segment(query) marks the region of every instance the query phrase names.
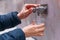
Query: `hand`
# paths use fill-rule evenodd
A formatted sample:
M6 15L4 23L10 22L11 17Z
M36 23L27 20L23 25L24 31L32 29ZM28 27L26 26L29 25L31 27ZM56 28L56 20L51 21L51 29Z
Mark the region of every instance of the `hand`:
M22 9L21 12L20 12L17 14L18 18L23 19L27 17L32 13L33 7L36 7L40 5L41 4L25 4Z
M44 34L45 26L44 28L44 23L40 24L41 25L37 25L34 23L31 24L23 28L23 32L24 32L26 37L37 36L43 36Z

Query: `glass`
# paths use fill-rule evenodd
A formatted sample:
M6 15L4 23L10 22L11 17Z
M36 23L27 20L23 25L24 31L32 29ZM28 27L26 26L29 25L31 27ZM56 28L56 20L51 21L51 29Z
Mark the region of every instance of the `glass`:
M43 13L43 14L38 13L40 14L37 13L39 12L35 12L34 14L34 12L30 15L29 16L27 19L25 19L27 22L27 26L29 23L30 25L33 20L34 22L35 20L36 24L45 23L45 20L47 15ZM32 1L34 0L24 0L24 4L31 4L29 3L34 4L35 3L36 5L37 0ZM38 39L36 37L31 37L27 39L34 38L32 39L36 40ZM42 37L41 36L41 38L42 38Z

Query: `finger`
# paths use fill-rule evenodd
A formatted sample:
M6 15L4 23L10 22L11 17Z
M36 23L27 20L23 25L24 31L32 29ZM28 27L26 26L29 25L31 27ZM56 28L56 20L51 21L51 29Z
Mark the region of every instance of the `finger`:
M27 10L24 12L28 14L32 13L33 8L31 8Z
M31 14L33 9L32 8L28 10L25 10L24 13L25 17L29 16L29 14Z
M46 27L43 27L39 29L34 30L37 32L35 33L44 32L45 28Z
M44 36L44 33L40 33L42 34L39 34L39 36Z
M37 33L40 34L42 36L44 36L44 32L40 32L42 33Z
M45 24L43 23L39 25L37 25L34 27L40 28L45 26Z
M32 7L37 7L41 5L39 4L26 4L26 8L28 9Z
M44 33L36 33L38 34L34 34L34 36L44 36Z
M41 25L39 26L45 26L45 23L42 23L37 26Z
M25 4L28 6L40 6L40 4Z

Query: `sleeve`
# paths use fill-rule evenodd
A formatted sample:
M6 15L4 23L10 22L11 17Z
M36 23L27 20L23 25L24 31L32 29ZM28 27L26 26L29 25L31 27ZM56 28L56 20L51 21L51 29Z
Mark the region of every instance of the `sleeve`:
M0 35L0 40L25 40L25 36L24 32L20 29L16 29L14 30L4 34Z
M21 21L17 16L18 12L14 11L16 12L12 12L5 15L0 15L0 31L4 30L5 29L13 27L21 23Z

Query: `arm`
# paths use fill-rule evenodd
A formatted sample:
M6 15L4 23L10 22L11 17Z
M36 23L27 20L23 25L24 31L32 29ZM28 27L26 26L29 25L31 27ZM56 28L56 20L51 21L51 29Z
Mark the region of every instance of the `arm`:
M0 15L0 31L4 30L4 29L13 27L19 24L20 22L21 24L21 22L17 15L19 13L17 12L12 12L10 13L9 13L5 15ZM25 40L25 36L24 32L20 29L16 29L14 30L4 34L0 35L0 40Z
M25 40L25 36L24 32L20 29L16 29L14 30L4 34L0 35L0 40Z
M22 29L24 30L18 29L16 29L7 33L0 35L0 40L25 40L25 37L36 36L42 36L45 28L44 29L44 25L37 25L33 22L32 24L27 26L24 28ZM5 15L1 15L0 18L0 30L5 30L3 29L10 28L12 25L12 27L17 25L18 24L22 22L18 20L20 19L17 18L23 19L27 17L32 11L32 9L28 9L32 6L37 6L35 4L31 5L32 4L28 5L24 5L29 8L25 10L23 10L18 14L18 18L16 15L17 15L17 12L12 12L9 14ZM34 33L33 31L34 29ZM24 6L24 8L25 8L25 7ZM14 16L13 17L13 15L14 15ZM8 27L7 28L7 26L8 26Z
M20 23L21 23L20 19L23 19L27 17L31 14L33 9L31 8L39 6L39 4L25 4L23 8L19 13L17 12L12 12L5 15L0 15L0 31L4 30L5 29L13 27L19 24Z
M25 27L21 30L22 29L16 29L7 33L0 35L0 40L25 40L25 37L29 37L36 36L43 36L44 35L44 31L45 29L44 24L42 24L38 25L33 22L31 24ZM34 31L33 32L33 30L34 30Z
M12 12L10 13L9 13L5 15L0 15L0 31L1 31L5 29L13 27L19 24L20 22L21 24L21 22L17 15L19 13L17 12Z

